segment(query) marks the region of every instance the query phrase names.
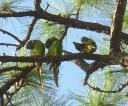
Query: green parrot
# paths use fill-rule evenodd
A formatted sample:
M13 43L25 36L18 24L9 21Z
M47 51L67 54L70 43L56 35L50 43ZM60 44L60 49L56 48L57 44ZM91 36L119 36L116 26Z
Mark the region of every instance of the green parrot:
M45 45L43 44L44 43L39 40L31 40L26 44L26 48L30 50L31 57L32 56L44 56L45 54ZM43 87L43 79L41 78L42 76L42 71L43 73L42 67L42 63L38 62L37 65L38 76L42 87Z
M54 37L52 37L48 39L47 40L45 44L45 45L48 50L47 56L61 56L62 54L62 41ZM61 63L62 62L56 62L52 64L53 69L54 73L54 80L57 87L58 87L58 80L59 66Z
M81 52L87 53L91 53L90 54L96 51L97 47L96 43L94 43L96 42L91 39L86 37L82 37L81 42L82 43L78 43L74 42L72 43L76 46L74 47Z

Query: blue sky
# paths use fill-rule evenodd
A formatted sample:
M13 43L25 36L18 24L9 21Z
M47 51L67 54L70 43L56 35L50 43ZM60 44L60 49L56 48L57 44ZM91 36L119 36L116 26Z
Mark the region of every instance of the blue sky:
M85 73L77 66L74 63L70 62L64 62L61 64L60 71L60 79L59 83L60 87L58 89L58 94L60 95L64 95L68 93L68 91L72 91L78 93L86 92L85 91L85 86L83 86L83 81L85 77ZM101 40L97 33L85 30L69 28L67 35L67 36L64 40L63 44L64 46L64 50L66 50L72 52L78 52L74 47L73 43L72 43L73 41L78 42L80 42L81 37L86 36L87 36L91 38L96 40L97 42L98 47L100 47L101 46L99 42L100 41L101 43ZM23 38L25 34L24 32L27 30L26 18L25 18L23 19L21 18L15 19L17 18L11 19L13 18L8 18L10 19L4 20L4 18L2 23L0 23L3 27L5 29L6 29L12 33L16 35L20 38L22 39ZM0 39L1 39L0 42L8 42L17 44L17 42L15 40L8 36L1 34ZM1 47L1 53L5 52L7 56L8 55L10 54L13 55L15 54L15 51L13 51L13 47L9 47L3 46L5 47ZM80 19L84 21L97 22L102 20L98 18L96 20L96 18L89 14L88 19L87 17L83 17ZM57 4L61 3L62 2L55 3L55 1L53 1L47 0L53 3L52 4L51 6L56 6L56 7L61 10L61 7L63 10L64 6L62 5L57 7ZM28 7L28 4L31 7L30 5L33 5L33 1L28 1L24 4L24 7ZM7 50L8 48L10 51L9 53ZM43 3L41 4L45 4L47 3ZM85 14L87 14L86 11ZM95 16L94 14L92 15L94 16ZM29 21L29 20L27 21L28 23ZM25 19L25 23L24 20Z
M60 67L60 78L59 83L58 94L59 96L66 95L71 91L76 93L79 94L86 94L86 88L87 87L83 86L83 81L85 77L85 73L77 66L74 63L70 62L63 62ZM99 49L96 51L97 53L101 50L100 49L104 47L103 42L103 38L106 37L102 34L85 30L69 28L67 35L63 42L64 48L63 46L64 50L66 50L72 52L78 52L75 48L72 42L74 41L76 42L80 42L81 37L86 36L91 38L95 40ZM23 38L25 34L24 32L25 32L27 28L27 24L25 22L26 22L26 17L25 19L24 17L25 21L20 19L19 17L18 20L17 20L10 18L12 19L10 19L6 21L3 18L3 22L1 23L0 24L4 29L6 29L12 33L16 34L17 35L22 39ZM96 12L98 10L93 10L93 9L89 12L91 13L83 12L83 17L80 17L80 20L91 22L104 23L102 24L110 25L110 19L100 14L102 13L98 12L100 11ZM13 39L0 33L0 42L5 42L16 43L17 45L17 42ZM13 47L9 47L10 52L7 51L8 48L4 46L5 47L0 46L0 53L6 52L6 54L10 55L8 54L14 55L15 52L12 50L14 49ZM28 5L32 5L33 1L28 1L26 0L26 2L27 3L23 4L26 8ZM52 0L47 0L53 3L51 6L53 6L58 4L60 3L54 3L56 1ZM63 8L65 8L61 6L63 6L64 5L56 7L59 9ZM46 6L46 3L44 3L46 0L41 0L44 2L41 4L45 4ZM4 24L8 23L7 24L7 25Z

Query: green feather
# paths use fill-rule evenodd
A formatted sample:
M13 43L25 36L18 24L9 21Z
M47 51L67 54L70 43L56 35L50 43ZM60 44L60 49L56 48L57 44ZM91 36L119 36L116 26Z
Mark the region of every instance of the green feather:
M46 41L45 46L49 47L48 48L48 51L47 56L61 56L62 54L62 41L57 39L58 38L51 37L53 38L50 38ZM54 78L55 83L58 87L58 79L59 65L62 63L58 62L56 62L54 63L53 64Z
M29 49L32 56L44 56L45 52L45 45L39 40L31 40L27 43L26 48Z
M44 43L39 40L31 40L26 44L26 48L29 49L32 56L44 56L45 54L45 45L43 44ZM43 87L42 72L42 63L38 62L37 64L37 68L36 66L38 72L38 76L42 87Z
M54 41L59 39L56 39L58 38L52 37L48 39L47 40L45 44L46 48L49 48Z

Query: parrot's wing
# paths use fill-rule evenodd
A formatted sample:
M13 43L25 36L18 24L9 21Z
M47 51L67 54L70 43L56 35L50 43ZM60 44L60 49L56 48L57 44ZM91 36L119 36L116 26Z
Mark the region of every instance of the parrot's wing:
M36 50L35 48L34 50L36 55L43 56L44 56L45 52L45 47L43 43L39 42L35 45ZM37 72L38 70L38 75L40 82L41 86L43 87L44 86L43 81L42 75L43 77L42 72L43 74L42 63L38 63L38 67Z
M48 56L61 56L62 54L62 42L61 42L58 40L56 40L56 41L52 43L52 44L48 50ZM54 63L53 64L54 78L55 83L58 88L58 75L60 62L56 62Z
M47 40L45 44L45 47L47 48L51 48L50 47L55 40L58 41L58 39L54 37L52 37L48 39Z
M26 49L30 49L30 52L32 56L44 56L45 52L45 47L43 43L39 40L32 40L30 41L29 41L26 47L28 48ZM43 83L42 74L42 63L39 63L38 61L37 66L38 76L42 87L43 87Z

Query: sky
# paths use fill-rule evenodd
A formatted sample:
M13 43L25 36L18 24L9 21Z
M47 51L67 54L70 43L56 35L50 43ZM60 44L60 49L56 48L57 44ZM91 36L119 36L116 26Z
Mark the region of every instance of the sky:
M81 94L85 91L85 87L83 85L83 80L85 76L84 70L83 72L78 66L77 67L74 63L70 62L63 62L60 67L60 75L59 88L57 88L58 94L60 96L66 95L70 92L72 91L73 92L81 93ZM21 40L24 37L25 33L24 33L27 29L27 27L26 20L27 22L30 21L25 18L24 17L25 21L21 18L15 19L17 18L11 18L7 19L2 19L2 22L0 23L3 29L7 29L5 30L9 31L20 38ZM70 28L68 31L68 35L67 36L64 40L63 44L64 46L64 50L67 50L73 52L78 52L74 47L72 42L75 41L80 41L80 39L84 34L81 30L81 34L79 34L79 32L80 30ZM0 43L10 43L17 44L18 42L14 40L14 39L9 36L5 34L0 33ZM15 48L13 47L0 46L0 52L1 54L5 53L7 55L15 55ZM34 2L31 1L24 3L24 7L26 7ZM37 36L34 36L34 40L36 37Z
M58 94L59 96L66 95L70 92L69 91L75 92L79 94L84 94L82 93L86 91L85 86L83 86L83 81L85 77L85 73L77 66L74 63L70 62L63 62L60 67L60 79L59 83L60 87L56 90L58 90ZM81 37L86 36L96 40L97 42L97 46L99 47L101 46L99 42L101 42L101 40L97 33L85 30L69 28L67 35L67 36L64 40L63 45L64 45L63 49L74 53L78 52L75 48L72 42L74 41L76 42L80 42ZM6 29L12 33L16 35L20 38L22 39L23 38L25 34L23 33L26 31L27 27L26 21L28 22L30 21L26 19L28 18L20 19L22 18L15 19L17 18L10 18L6 20L3 19L3 22L1 23L0 24ZM59 10L54 9L57 10L55 11L62 10L65 8L61 0L55 3L55 1L53 0L47 0L47 2L49 2L51 7L55 7L54 6ZM8 36L1 34L0 39L1 39L0 42L4 42L17 43L14 39ZM2 48L1 46L1 51L6 53L6 55L13 55L16 53L13 51L13 47L7 47L3 46ZM91 15L87 17L89 18L85 17L79 19L85 21L96 22L101 21L101 17L100 19L98 18L92 17L92 14L89 14L87 15ZM24 4L21 4L25 6L24 7L28 8L28 6L33 5L33 1L28 1ZM46 4L45 0L41 3L45 5L43 8L47 7L46 6ZM9 48L10 52L7 51ZM82 14L87 14L86 12ZM60 5L61 3L61 6L57 6ZM95 16L94 13L93 16ZM37 37L35 36L34 36L35 38ZM98 17L100 17L99 15ZM24 21L25 19L25 23ZM50 10L51 12L51 9Z
M85 75L84 71L79 68L78 66L73 63L69 61L64 61L66 62L61 63L59 77L60 77L59 84L59 88L57 88L57 92L59 96L68 95L70 91L71 92L74 92L82 95L87 93L86 88L87 87L83 86L83 81L85 77ZM69 28L67 35L63 42L64 47L63 48L63 49L74 53L78 52L75 48L72 42L74 41L76 42L80 42L81 37L86 36L96 41L98 49L99 48L101 48L97 50L96 53L99 53L104 46L103 44L102 46L103 39L105 36L101 34L98 33L85 30ZM27 29L27 25L24 25L24 20L21 20L21 18L18 18L18 20L12 19L12 18L10 19L5 21L4 18L2 23L0 23L4 28L13 33L17 35L22 39L24 35L25 30ZM97 22L102 23L108 25L110 25L110 21L109 18L105 17L104 15L102 16L100 12L93 9L91 11L90 13L85 12L87 11L83 12L83 17L80 17L80 20L91 22ZM0 33L0 42L4 42L17 43L15 40L11 38ZM15 49L13 47L9 47L10 52L7 51L8 48L4 46L5 47L0 47L0 53L5 52L8 56L9 54L13 55L16 53L11 49ZM59 6L58 5L60 2L60 5L62 1L61 0L58 2L53 0L48 0L46 1L51 3L51 7L55 6L59 9L61 10L65 7L63 5ZM32 1L28 1L24 4L21 5L24 5L26 8L29 4L30 5L34 2ZM44 2L41 4L45 4L45 8L46 7L46 3L43 3L47 0L41 0ZM88 17L84 16L84 15L88 15ZM26 22L26 20L28 19L24 18ZM4 24L8 23L8 25L6 25ZM91 14L91 12L92 12L94 13ZM18 25L19 27L19 28L17 27ZM22 29L25 28L24 30Z

